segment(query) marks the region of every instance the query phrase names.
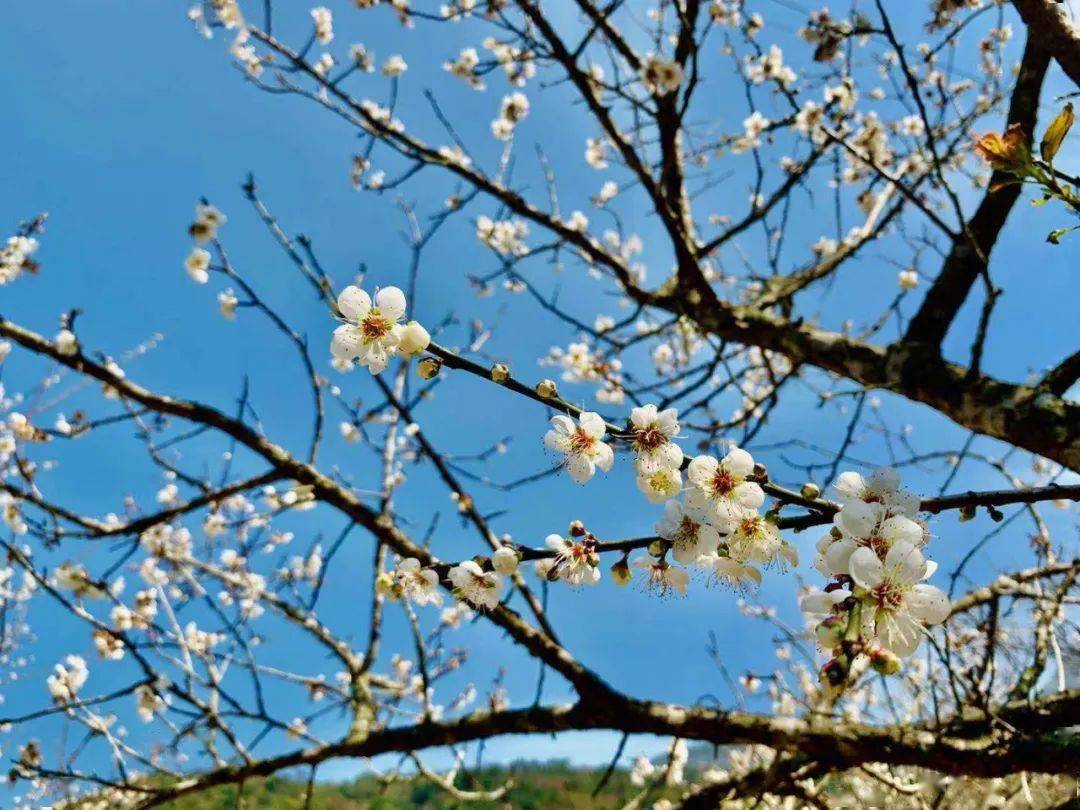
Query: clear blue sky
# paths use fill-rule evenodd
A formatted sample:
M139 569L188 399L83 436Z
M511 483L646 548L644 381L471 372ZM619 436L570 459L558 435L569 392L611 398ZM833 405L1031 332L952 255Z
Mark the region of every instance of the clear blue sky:
M221 234L237 267L320 348L334 325L258 222L239 191L249 171L288 232L309 234L325 267L341 286L365 262L373 285L405 284L408 256L397 234L404 222L390 195L359 194L347 182L356 139L341 121L305 102L258 93L230 64L222 39L202 40L186 22L184 3L46 1L11 5L0 30L5 127L0 138L0 226L12 232L18 221L48 210L48 230L42 239L40 276L0 289L0 313L50 335L61 312L79 306L82 344L116 356L158 332L166 338L151 355L125 364L130 377L155 389L231 408L245 373L251 377L253 401L269 437L298 450L309 431L308 394L290 348L251 312L228 324L216 314L217 281L197 288L182 271L193 204L205 195L231 217ZM709 694L730 706L733 696L704 651L712 629L732 673L771 666L762 626L738 614L732 594L695 585L689 600L661 601L605 583L592 591L554 590L550 610L567 646L616 684L641 696L693 701ZM1015 381L1067 354L1076 297L1074 247L1044 244L1044 232L1064 222L1063 213L1020 205L994 258L994 277L1007 291L996 313L984 368ZM523 296L476 300L465 276L494 269L464 218L439 237L425 257L416 314L429 324L454 311L498 327L487 349L527 378L541 376L535 358L573 336ZM401 118L435 138L421 89L435 87L464 135L483 155L504 83L481 95L449 84L438 66L467 42L463 32L448 26L403 33L385 10L363 16L340 3L336 49L361 40L383 58L400 51L411 65L402 82ZM473 493L485 513L511 509L494 520L495 529L534 545L578 517L604 537L636 536L649 531L660 511L639 499L625 460L615 473L582 489L559 477L509 496L480 488ZM471 453L509 434L515 441L485 472L506 480L543 469L544 411L473 380L450 378L422 416L435 445L448 452ZM129 492L149 508L161 479L133 449L127 427L86 439L42 483L48 493L90 513L118 510ZM585 138L592 135L561 88L542 90L530 88L533 110L518 136L519 176L539 184L531 144L540 140L561 177L564 210L584 208L601 181L580 159ZM107 691L110 664L99 663L81 626L35 624L34 661L0 713L45 701L41 678L63 652L81 651L91 663L90 691ZM322 601L324 620L364 643L370 542L358 532L341 556ZM857 299L863 318L896 293L896 271L885 243L843 272L844 297L821 298L822 322L836 327ZM454 519L446 492L419 471L398 500L402 513L422 531L434 504L445 514L433 544L445 560L476 552L475 538ZM454 638L472 647L471 664L456 682L474 680L482 692L495 666L507 663L509 692L516 703L531 701L536 667L513 654L482 624ZM798 391L756 442L762 446L796 437L826 446L838 445L847 420ZM488 746L488 758L561 755L583 762L602 762L615 745L609 735L576 735L565 740L500 740ZM883 395L882 417L894 428L909 422L919 451L955 449L967 436L942 418ZM557 282L578 315L619 314L611 299L574 264L556 280L544 265L534 271L548 289ZM982 517L961 527L947 517L934 521L932 553L946 570L991 527ZM976 574L1025 562L1028 530L1019 523L992 542ZM322 458L363 487L378 480L371 458L333 440ZM729 132L746 116L744 100L718 77L706 109ZM794 218L790 237L799 257L829 222L829 206L820 201ZM663 279L669 266L646 210L621 212L646 239L651 280ZM768 577L761 596L795 624L797 575ZM437 210L451 186L428 171L403 192L425 212ZM743 212L748 191L740 173L712 195L719 212ZM287 40L301 41L309 19L302 4L280 4L279 25ZM977 311L969 305L959 320L946 349L964 361ZM973 464L963 469L951 489L1001 486L1001 479ZM853 455L876 463L889 458L874 430L859 433ZM376 398L375 388L362 372L339 380L348 397ZM333 537L342 520L330 516L300 523L305 541L320 530ZM776 5L778 39L787 44L800 18ZM189 449L187 463L213 462L224 446L209 443ZM759 454L779 478L798 483L777 452ZM270 657L296 656L288 635L270 636ZM34 371L26 364L4 373L10 393ZM47 413L100 401L77 391ZM1053 524L1064 540L1076 541L1071 518L1057 514ZM942 476L915 472L911 484L935 492ZM387 81L376 75L362 91L381 101ZM412 646L396 621L390 637L405 652ZM548 700L568 698L562 685L549 680ZM816 533L797 539L807 563ZM496 212L489 202L477 201L468 216ZM566 391L588 405L592 393L584 387ZM1002 449L982 439L975 446L991 453ZM643 741L627 753L660 745ZM714 56L721 78L729 66ZM1055 69L1052 87L1066 89ZM814 581L805 562L798 574ZM1070 147L1060 162L1080 155ZM460 328L445 340L462 341Z

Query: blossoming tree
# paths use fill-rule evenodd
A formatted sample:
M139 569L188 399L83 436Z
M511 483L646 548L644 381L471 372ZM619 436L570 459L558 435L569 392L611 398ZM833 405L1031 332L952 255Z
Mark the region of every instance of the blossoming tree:
M289 235L251 178L236 201L197 202L184 269L236 323L263 321L296 358L310 398L310 438L300 446L277 438L246 385L236 408L141 384L139 370L169 348L87 345L77 325L103 313L7 312L0 322L4 376L38 374L38 384L4 393L0 434L5 564L0 570L3 661L16 678L40 671L36 704L6 704L3 721L19 801L57 806L154 807L202 790L330 761L396 755L384 778L428 780L459 799L498 799L503 792L474 789L460 768L467 745L501 736L603 729L620 733L613 769L644 734L671 738L665 761L638 758L632 773L643 806L663 783L689 808L746 798L769 805L864 806L1067 801L1077 769L1077 538L1044 515L1080 500L1080 406L1068 394L1080 374L1080 352L1048 359L1027 382L999 378L988 350L1004 282L992 254L1027 186L1052 218L1080 211L1072 176L1055 164L1073 121L1071 108L1042 92L1051 65L1080 80L1080 34L1049 0L855 4L838 16L733 0L634 2L507 0L362 0L336 8L213 0L189 9L197 33L221 41L253 92L300 97L359 138L345 183L401 210L407 235L401 267L331 274L311 239ZM560 639L557 602L637 582L623 593L626 616L657 610L655 596L730 603L777 635L775 668L742 676L730 701L670 702L665 693L635 694ZM485 296L522 297L557 345L541 358L515 356L507 339L521 328L416 305L436 256L441 273ZM159 477L135 476L125 501L81 509L62 479L65 450L104 435L116 452L142 456ZM493 674L486 703L445 686L471 664L453 636L472 623L540 670L535 695L511 695ZM291 287L320 311L314 323L292 324L265 289L269 270L247 271L227 253L230 219L263 224L289 267ZM491 434L461 437L474 451L450 453L433 436L460 408L498 408L513 400L529 412L511 443ZM34 285L34 273L52 273L42 216L22 224L0 254L0 284ZM627 539L572 511L601 478L653 516ZM549 154L536 109L552 96L588 133L573 156ZM525 537L499 525L539 480L555 480L562 493ZM410 39L420 27L453 33L441 72L418 79L409 64ZM943 448L916 441L891 412L912 409L969 437ZM72 626L79 643L41 670L38 615ZM972 564L998 536L1019 547L1027 561L974 582ZM400 20L400 42L342 42L353 21L388 13ZM540 473L507 483L484 465L504 454L544 455ZM319 597L336 583L366 589L347 623L328 616ZM412 477L429 476L462 520L450 532ZM440 98L478 97L491 117L476 128ZM411 200L418 175L448 182L446 200ZM463 241L482 246L487 274L455 263ZM712 744L713 764L687 770L688 743ZM449 775L426 764L430 748L461 754ZM43 721L70 731L59 752L39 736ZM765 688L771 712L742 708L743 695ZM328 445L349 448L348 468L324 462ZM1050 239L1069 251L1069 228L1049 226ZM818 443L806 415L841 439ZM342 550L371 549L361 571ZM713 649L719 675L741 666ZM275 655L271 639L311 653ZM963 357L944 346L965 329ZM890 265L888 283L858 281ZM806 626L781 619L797 603ZM587 291L560 297L562 278ZM997 488L963 485L991 473ZM780 45L773 24L798 32Z

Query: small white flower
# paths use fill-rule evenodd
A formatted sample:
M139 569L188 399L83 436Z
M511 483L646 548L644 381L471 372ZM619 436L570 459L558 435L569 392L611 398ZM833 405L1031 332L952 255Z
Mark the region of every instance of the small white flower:
M454 595L479 609L493 609L498 606L502 584L502 576L496 572L484 572L474 560L466 560L449 570L448 577L454 587Z
M648 54L643 62L640 73L640 78L647 91L659 97L678 90L683 81L683 71L682 66L675 62L654 54Z
M211 255L207 250L200 248L194 248L185 260L185 268L188 274L195 283L204 284L209 280L209 275L208 271L211 260Z
M438 591L439 579L437 574L434 570L422 567L418 559L411 557L401 560L397 565L394 572L394 583L400 587L402 595L419 606L431 604L437 606L442 604L442 596Z
M396 287L381 288L376 294L374 307L369 295L359 287L347 286L339 296L337 303L339 312L346 322L335 329L330 351L336 359L354 361L369 368L372 374L378 374L385 369L390 357L397 349L402 336L403 328L398 322L403 317L406 307L405 295Z
M605 472L612 468L614 461L614 455L610 446L603 441L606 431L606 426L602 418L594 412L583 412L577 425L570 417L559 415L551 418L552 429L545 436L545 445L549 449L566 455L564 465L573 480L582 484L590 480L594 475L597 468Z
M399 76L406 72L408 68L407 64L402 56L397 53L387 59L382 68L384 76L393 77Z
M230 288L219 293L217 298L221 315L228 320L233 320L235 317L235 312L238 305L239 301L233 290Z
M575 542L556 534L551 534L545 539L546 546L556 552L555 562L544 575L550 579L554 576L572 586L586 585L594 585L600 580L599 559L591 542L583 540Z
M145 723L152 722L156 714L163 713L167 707L167 702L156 691L146 684L142 684L135 690L136 710L141 720Z
M728 556L723 556L713 553L701 557L697 560L698 564L709 569L712 582L740 589L751 586L756 587L760 586L762 579L760 571L752 565L742 563Z
M753 510L758 508L764 503L764 493L759 484L746 480L754 471L754 462L752 456L744 450L733 448L720 462L710 456L698 456L690 462L687 472L687 478L692 487L687 496L688 504L703 508L711 508L718 519L724 521L738 515L739 507Z
M680 502L674 501L666 503L662 519L655 524L654 529L659 536L672 544L671 552L676 561L685 565L696 562L699 557L715 553L721 541L720 535L716 528L707 522L707 516L704 510L689 507Z
M919 512L920 502L918 497L900 488L900 474L893 468L877 469L868 480L856 472L844 472L837 478L834 487L840 502L846 504L852 501L863 501L883 504L891 514L898 514L913 518Z
M81 656L73 655L68 655L62 663L55 665L53 673L46 679L48 690L55 701L62 703L74 701L88 677L88 669L85 661Z
M775 524L756 512L746 509L739 509L732 514L727 541L731 556L739 562L753 561L762 564L769 564L779 559L794 564L798 561L793 548L783 541Z
M647 573L645 587L651 591L656 590L662 595L667 595L674 591L680 596L685 596L689 582L689 575L685 568L674 566L662 560L655 560L650 557L642 557L632 563L633 567L644 569Z
M889 515L888 510L880 503L859 501L848 502L834 518L834 524L841 534L841 539L834 540L829 536L830 543L819 549L820 554L814 565L828 577L849 573L849 562L853 553L859 548L870 548L880 559L884 559L889 550L899 542L922 545L926 539L925 531L920 524L902 515Z
M659 412L655 405L649 404L644 406L632 408L630 426L633 433L632 448L636 454L635 466L640 473L649 473L662 469L679 469L683 460L682 450L670 440L678 434L679 426L676 409L672 408Z
M315 38L321 44L328 44L334 38L332 12L328 8L320 6L310 10L315 28Z
M919 281L918 273L914 270L905 270L898 273L898 283L901 288L906 290L917 288Z
M680 470L676 468L659 468L651 472L639 471L637 478L637 486L646 496L650 503L662 503L679 494L682 489L682 475Z
M949 616L951 604L947 595L937 587L922 583L932 569L916 545L901 541L893 546L883 561L871 548L860 548L851 557L851 575L855 583L866 591L864 599L864 625L873 629L879 642L897 655L904 657L911 655L919 645L926 625L940 624Z

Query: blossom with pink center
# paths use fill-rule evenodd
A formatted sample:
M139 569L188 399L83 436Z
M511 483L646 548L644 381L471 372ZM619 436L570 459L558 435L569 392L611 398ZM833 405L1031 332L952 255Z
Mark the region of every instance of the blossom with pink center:
M551 420L552 428L545 436L545 446L549 449L565 455L564 465L573 480L581 485L587 482L595 475L596 468L606 472L612 468L614 461L614 454L610 446L603 441L606 431L606 426L603 420L598 414L591 412L583 412L576 424L572 418L562 415L553 416Z

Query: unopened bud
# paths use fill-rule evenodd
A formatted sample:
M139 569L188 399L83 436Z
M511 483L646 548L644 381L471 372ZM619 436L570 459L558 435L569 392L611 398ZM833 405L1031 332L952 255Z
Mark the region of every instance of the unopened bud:
M570 523L568 530L569 534L573 537L579 537L584 536L586 532L584 524L581 520L575 520Z
M820 497L821 491L819 486L811 482L807 482L801 487L801 496L808 499L816 499Z
M398 346L399 350L408 357L417 356L426 350L431 342L430 334L422 325L415 321L410 321L404 328Z
M896 654L891 651L881 647L877 647L870 652L870 663L872 668L877 672L883 675L892 675L897 673L901 668L902 664L901 660Z
M417 372L420 377L425 380L430 380L437 376L443 363L435 358L428 357L420 361L417 368Z
M501 363L497 363L492 366L490 373L491 379L495 382L501 384L507 381L510 376L510 371L508 365Z
M664 545L662 541L657 539L649 543L647 550L648 554L654 557L658 557L663 553Z
M535 390L537 394L543 398L548 399L555 397L557 393L557 387L555 382L550 379L544 379L536 385Z
M959 518L960 522L966 522L972 520L976 517L976 507L973 505L964 505L959 512Z
M491 559L494 570L501 574L508 575L513 574L519 564L519 556L517 551L509 546L503 545L494 552Z
M625 556L611 566L611 572L612 578L617 585L624 586L631 582L633 576Z
M832 659L823 666L819 673L819 677L821 681L832 686L838 686L846 679L846 668L836 659Z

